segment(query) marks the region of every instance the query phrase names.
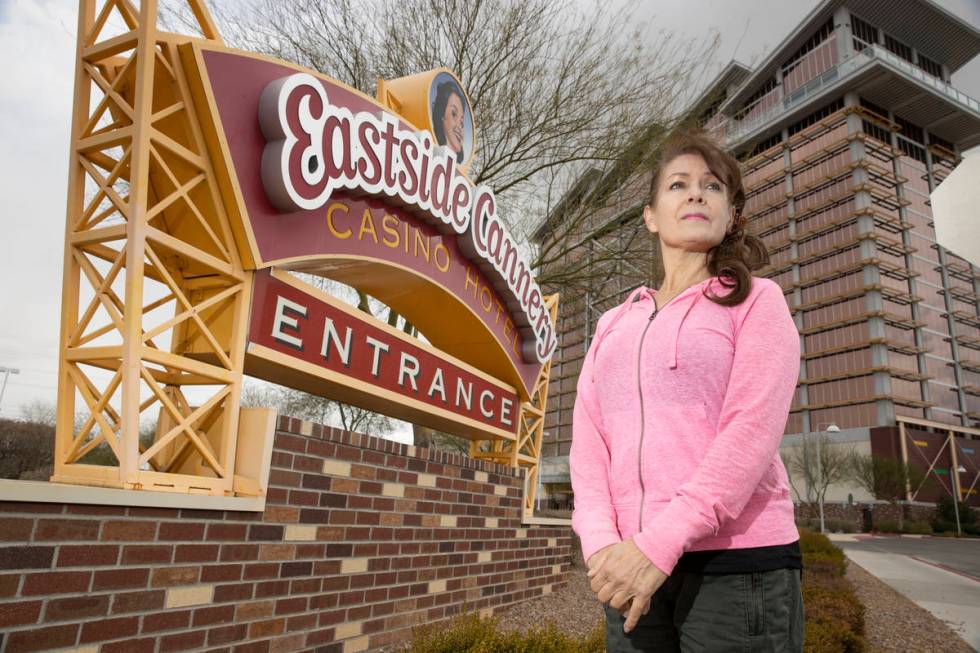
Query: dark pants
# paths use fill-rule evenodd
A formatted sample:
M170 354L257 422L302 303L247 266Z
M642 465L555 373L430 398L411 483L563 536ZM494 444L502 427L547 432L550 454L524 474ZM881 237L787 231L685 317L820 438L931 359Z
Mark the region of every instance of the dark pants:
M624 617L616 610L606 606L606 653L695 653L755 653L760 652L797 653L803 650L804 615L800 582L800 569L780 569L772 571L742 574L708 575L675 571L654 595L649 612L641 618L637 626L628 634L623 632Z

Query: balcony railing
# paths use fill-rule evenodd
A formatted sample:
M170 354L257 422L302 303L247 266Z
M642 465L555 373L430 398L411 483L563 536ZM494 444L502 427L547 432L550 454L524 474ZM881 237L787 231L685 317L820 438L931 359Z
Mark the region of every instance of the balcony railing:
M876 61L881 62L918 81L959 106L976 114L980 114L980 101L968 96L942 80L931 75L892 53L881 46L862 42L864 50L852 52L850 56L784 97L782 101L752 116L754 107L748 107L742 110L743 115L752 115L747 121L733 121L729 123L726 138L729 145L739 141L767 124L775 121L782 115L818 94L827 86L853 74Z

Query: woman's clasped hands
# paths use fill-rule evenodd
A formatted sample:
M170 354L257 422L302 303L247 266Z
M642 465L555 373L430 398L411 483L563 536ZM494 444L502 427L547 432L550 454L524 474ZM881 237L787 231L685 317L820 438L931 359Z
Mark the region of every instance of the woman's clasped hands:
M588 561L590 585L601 603L607 603L613 608L627 615L623 630L628 633L635 627L641 616L649 611L652 596L668 577L650 561L634 543L630 538L619 543L605 547L591 556Z

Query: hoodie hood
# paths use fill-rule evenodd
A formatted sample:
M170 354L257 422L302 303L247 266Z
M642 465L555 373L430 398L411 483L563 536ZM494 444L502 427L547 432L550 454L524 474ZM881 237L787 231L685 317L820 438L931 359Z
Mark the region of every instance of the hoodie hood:
M655 298L657 291L642 285L632 291L625 302L614 309L608 323L599 334L598 327L592 352L593 359L597 354L602 342L615 325L627 312L636 308L647 310L653 310L651 304L655 305L658 312L669 306L676 304L682 304L683 313L677 329L673 333L667 364L670 369L676 369L678 365L678 347L679 335L684 323L694 306L702 299L706 288L716 281L718 277L711 277L688 287L664 305L658 305Z

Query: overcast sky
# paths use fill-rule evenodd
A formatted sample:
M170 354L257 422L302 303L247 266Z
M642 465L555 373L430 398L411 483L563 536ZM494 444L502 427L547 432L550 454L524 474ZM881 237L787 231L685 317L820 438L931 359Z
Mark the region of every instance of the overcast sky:
M0 405L0 416L18 417L21 405L34 399L55 400L70 117L77 3L70 0L0 0L0 60L7 62L0 91L0 182L4 196L0 210L4 227L0 248L0 367L20 368L20 374L10 378ZM686 0L682 1L647 1L642 9L655 19L656 27L691 35L692 41L715 29L721 34L721 48L715 69L704 76L708 79L733 57L747 64L756 63L773 47L818 3L814 0ZM964 93L980 99L980 57L954 76L953 81ZM939 4L973 24L980 24L980 4L975 0L937 0Z

